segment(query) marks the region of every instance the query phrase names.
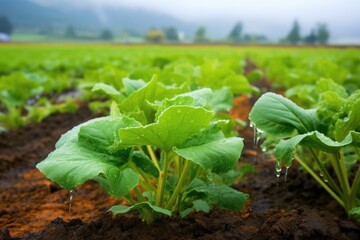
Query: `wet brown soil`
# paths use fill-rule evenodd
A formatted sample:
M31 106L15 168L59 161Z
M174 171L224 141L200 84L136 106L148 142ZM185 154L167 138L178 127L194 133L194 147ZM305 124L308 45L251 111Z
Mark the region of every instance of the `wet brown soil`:
M209 213L195 213L183 219L167 218L148 225L142 222L136 213L113 216L106 212L109 207L122 201L107 196L96 183L90 182L76 189L72 194L72 200L70 205L70 193L47 180L35 167L53 148L60 135L76 125L94 117L84 105L76 114L60 114L48 117L41 123L0 135L0 239L165 239L360 239L360 225L349 219L335 201L313 181L311 177L304 173L294 164L289 170L286 183L284 169L280 178L275 177L274 159L263 156L260 150L254 150L252 128L239 129L240 135L244 137L245 147L241 161L254 164L256 168L256 174L252 174L232 187L251 194L251 198L245 209L239 212L216 209ZM255 99L240 97L235 99L235 108L230 112L232 116L245 120Z

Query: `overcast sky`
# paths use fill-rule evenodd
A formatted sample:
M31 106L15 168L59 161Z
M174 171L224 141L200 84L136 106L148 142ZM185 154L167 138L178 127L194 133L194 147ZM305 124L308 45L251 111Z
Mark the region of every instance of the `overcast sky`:
M58 4L83 8L85 7L95 8L118 7L125 6L150 10L167 14L188 22L200 24L205 23L234 24L238 21L242 21L244 25L244 31L257 32L263 32L269 34L272 28L284 28L289 29L294 19L298 19L302 28L304 35L317 25L317 23L327 23L334 37L341 38L355 38L360 39L360 0L171 0L75 0L33 0L31 1L49 5ZM272 37L278 37L275 30Z

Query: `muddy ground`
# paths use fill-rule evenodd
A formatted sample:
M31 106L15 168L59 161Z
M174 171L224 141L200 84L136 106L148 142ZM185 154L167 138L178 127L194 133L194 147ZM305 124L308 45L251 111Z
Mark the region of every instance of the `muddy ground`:
M60 135L76 125L94 117L86 106L82 106L76 114L60 114L49 117L41 123L0 135L0 239L165 239L356 239L360 239L360 225L349 219L344 212L328 194L318 186L312 178L304 173L294 164L289 170L286 183L284 179L284 168L280 178L275 177L274 159L264 156L259 150L255 151L253 145L253 132L251 128L238 130L245 141L245 147L240 161L254 164L257 172L250 175L232 187L251 194L251 198L246 208L239 212L216 209L209 213L194 213L184 219L169 218L147 225L141 221L136 213L113 216L106 212L109 207L122 201L107 196L95 182L89 182L76 189L72 194L72 200L70 204L70 194L45 178L34 166L44 159L53 148ZM245 120L254 100L243 96L235 99L232 115Z

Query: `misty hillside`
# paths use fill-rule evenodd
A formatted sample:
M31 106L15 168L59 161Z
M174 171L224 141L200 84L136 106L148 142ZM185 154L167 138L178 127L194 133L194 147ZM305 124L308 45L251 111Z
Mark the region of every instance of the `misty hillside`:
M82 31L97 31L106 28L116 31L130 30L142 34L151 27L162 28L162 27L175 26L178 30L190 35L195 31L196 27L170 16L163 14L139 9L135 9L123 7L108 9L96 9L92 10L88 9L61 9L53 7L46 7L38 5L28 0L0 0L0 15L4 15L8 17L13 24L17 29L40 30L50 27L59 28L64 28L70 25L76 29Z

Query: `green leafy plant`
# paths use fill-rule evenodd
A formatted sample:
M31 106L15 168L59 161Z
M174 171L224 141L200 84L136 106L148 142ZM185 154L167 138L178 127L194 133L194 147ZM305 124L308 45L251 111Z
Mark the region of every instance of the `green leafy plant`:
M348 214L352 215L357 214L360 206L359 196L360 190L360 167L358 166L360 154L360 91L355 92L353 95L345 99L340 97L334 98L334 92L327 91L322 94L321 102L317 108L309 109L305 110L289 100L279 95L272 93L264 94L255 104L250 114L250 118L256 127L264 131L267 136L278 139L274 152L277 160L277 170L284 163L288 168L294 159L343 207ZM330 94L333 98L329 98Z
M114 213L123 213L134 210L139 211L143 220L149 223L165 215L170 216L174 214L184 216L193 211L203 211L207 212L215 205L223 208L237 210L241 209L249 195L237 191L228 186L229 172L233 170L239 158L243 145L242 139L237 137L226 138L222 131L222 127L227 121L214 119L215 112L211 110L211 98L205 97L211 94L211 90L207 89L181 94L175 94L176 90L170 91L163 86L154 92L157 83L154 79L146 85L135 89L123 100L119 103L112 102L110 116L91 120L74 128L62 136L56 145L56 149L42 162L36 165L48 178L56 182L65 189L71 190L88 180L98 181L108 194L118 198L125 198L129 204L113 206L110 210ZM102 84L101 89L115 93Z

